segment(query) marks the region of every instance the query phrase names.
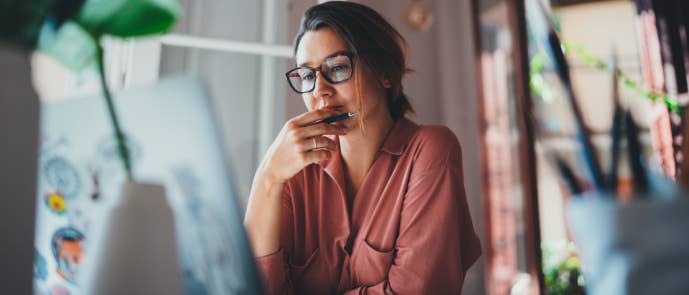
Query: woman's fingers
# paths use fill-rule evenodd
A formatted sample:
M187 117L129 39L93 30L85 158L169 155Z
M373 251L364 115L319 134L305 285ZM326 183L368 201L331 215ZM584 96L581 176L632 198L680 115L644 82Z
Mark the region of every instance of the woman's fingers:
M304 139L299 142L299 146L300 151L308 152L309 151L318 149L333 150L336 148L336 143L332 140L326 137L320 136L313 137Z
M324 119L333 116L340 114L340 112L330 109L319 109L313 111L307 112L296 117L290 120L288 124L293 125L293 127L300 127L305 126L315 121Z
M303 154L303 158L306 163L317 163L327 159L330 157L332 152L328 150L322 150L318 149L320 150L314 150L306 152Z
M261 164L267 172L273 178L284 182L297 173L307 165L311 163L316 163L324 160L330 157L337 147L336 143L323 135L344 135L346 130L335 125L324 123L310 125L309 123L329 117L337 115L337 112L330 110L316 110L301 115L290 120L284 125L282 130L269 149L265 157L264 164Z
M310 126L299 128L294 130L295 136L300 139L310 138L315 136L326 135L345 135L347 131L343 128L332 124L323 123L317 124Z

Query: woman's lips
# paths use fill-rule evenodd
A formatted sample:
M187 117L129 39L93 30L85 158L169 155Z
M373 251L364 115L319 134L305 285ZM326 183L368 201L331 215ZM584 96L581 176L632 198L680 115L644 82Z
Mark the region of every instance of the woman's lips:
M321 109L324 109L330 110L341 111L344 107L342 106L326 106Z

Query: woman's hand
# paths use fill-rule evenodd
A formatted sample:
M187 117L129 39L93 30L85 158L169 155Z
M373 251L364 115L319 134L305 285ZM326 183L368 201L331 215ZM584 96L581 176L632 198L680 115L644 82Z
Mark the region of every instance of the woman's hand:
M285 124L277 137L269 148L259 169L259 173L261 173L272 182L277 183L283 183L285 182L306 166L312 163L316 163L329 158L336 147L336 142L323 135L343 135L347 133L344 127L339 127L331 124L323 123L311 125L309 123L340 114L333 110L322 109L308 112L291 119Z
M308 124L338 114L332 110L318 110L305 113L288 121L284 126L268 150L254 177L245 219L245 226L251 242L254 254L258 257L274 253L279 249L280 227L282 204L282 194L286 182L307 165L321 161L328 158L336 147L335 142L323 135L345 135L345 130L332 124L322 123L312 125Z

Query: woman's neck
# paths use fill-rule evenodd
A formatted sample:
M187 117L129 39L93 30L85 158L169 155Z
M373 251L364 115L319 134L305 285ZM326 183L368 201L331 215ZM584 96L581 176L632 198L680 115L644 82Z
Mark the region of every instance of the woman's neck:
M393 126L394 122L387 112L385 115L370 116L365 122L365 132L358 128L344 136L339 137L340 149L345 170L347 180L352 187L358 190L358 188L373 162L377 153L389 132Z

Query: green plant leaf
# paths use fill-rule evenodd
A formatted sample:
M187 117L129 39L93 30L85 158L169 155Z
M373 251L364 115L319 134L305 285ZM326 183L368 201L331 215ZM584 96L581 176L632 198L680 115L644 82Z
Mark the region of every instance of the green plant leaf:
M26 48L35 48L43 21L48 14L55 0L36 0L32 1L22 0L0 0L0 41Z
M97 45L95 40L80 26L74 22L68 21L61 26L57 31L50 25L46 24L43 28L38 43L38 50L53 58L61 63L74 72L78 72L96 61L96 57Z
M181 8L176 0L89 0L84 4L77 17L77 22L82 25L85 29L95 36L110 35L125 38L142 36L163 33L169 30L181 13Z

